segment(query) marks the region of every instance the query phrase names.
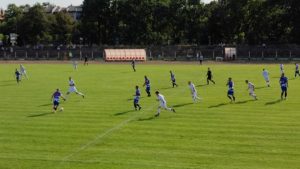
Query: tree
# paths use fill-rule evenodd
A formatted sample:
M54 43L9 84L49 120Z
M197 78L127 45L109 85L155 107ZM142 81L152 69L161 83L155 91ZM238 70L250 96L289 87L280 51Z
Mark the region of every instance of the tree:
M54 41L57 43L64 44L70 44L72 39L72 37L71 37L75 27L75 22L73 18L67 13L63 12L60 12L53 15L48 16L48 20L50 21L51 25L51 35L55 36L54 37Z
M52 36L50 33L50 22L49 24L48 18L45 12L44 13L44 9L40 4L36 4L36 5L31 8L30 8L28 12L24 14L24 16L21 22L21 26L22 28L20 31L20 39L22 39L23 43L24 44L28 44L26 43L32 44L47 43L52 41Z

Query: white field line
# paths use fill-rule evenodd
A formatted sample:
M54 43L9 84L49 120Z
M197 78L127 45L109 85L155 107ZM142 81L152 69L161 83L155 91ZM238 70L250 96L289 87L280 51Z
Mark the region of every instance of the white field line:
M62 158L61 163L59 164L61 164L68 161L71 158L79 153L83 151L89 147L98 143L101 139L110 134L120 129L131 121L133 120L141 114L138 113L134 115L118 124L107 130L103 133L99 133L95 138L89 141L88 142L77 149L76 149L69 154ZM148 111L153 110L153 109L158 106L152 106L145 110ZM180 92L180 94L183 93L189 89L187 88L183 88ZM169 94L168 98L170 96ZM175 94L171 95L172 96Z

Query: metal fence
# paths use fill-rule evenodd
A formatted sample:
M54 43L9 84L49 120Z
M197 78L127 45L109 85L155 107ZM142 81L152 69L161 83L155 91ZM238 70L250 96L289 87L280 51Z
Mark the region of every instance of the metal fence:
M148 60L169 60L190 61L197 60L199 55L203 56L205 60L214 60L218 57L224 57L224 48L219 46L207 46L185 45L179 45L177 46L109 46L89 47L71 48L73 49L65 48L60 49L54 48L33 49L27 48L3 48L0 51L0 60L66 60L70 59L69 54L71 52L73 57L79 60L84 59L82 58L87 57L92 60L96 60L103 59L104 55L103 50L108 48L113 49L120 49L142 48L146 49L147 53ZM273 46L269 47L251 46L236 46L237 52L236 59L241 60L300 60L300 46Z

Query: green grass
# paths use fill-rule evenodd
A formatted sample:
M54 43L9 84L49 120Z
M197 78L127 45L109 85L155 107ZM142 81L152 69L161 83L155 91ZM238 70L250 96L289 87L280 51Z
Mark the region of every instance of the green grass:
M280 90L278 83L279 77L279 65L208 65L203 66L195 65L137 65L137 73L132 73L130 65L91 65L87 67L80 66L78 71L73 71L70 65L33 64L25 65L31 80L25 80L18 86L14 80L13 72L17 65L7 65L1 64L0 69L0 169L136 169L189 169L193 168L206 169L293 169L300 168L300 79L293 79L294 65L285 65L290 86L288 100L279 102ZM152 92L159 89L166 98L169 106L175 106L177 114L163 111L159 118L153 118L158 104L154 97L147 98L142 87L141 111L133 111L132 99L135 85L143 86L143 75L148 75L152 85ZM51 113L51 106L50 97L56 88L60 88L64 94L68 88L68 76L73 76L79 90L86 94L85 100L75 95L71 95L69 100L61 104L64 108L64 112ZM225 85L228 77L232 77L235 83L237 103L231 105L226 95L227 89ZM197 86L198 93L203 99L201 103L193 104L187 84L187 80L192 80ZM244 81L248 79L258 87L256 91L259 101L253 101L246 90L247 86ZM271 72L272 88L266 88L261 72L264 66ZM205 74L208 66L212 68L216 85L205 86ZM169 70L174 70L179 87L174 89L170 88Z

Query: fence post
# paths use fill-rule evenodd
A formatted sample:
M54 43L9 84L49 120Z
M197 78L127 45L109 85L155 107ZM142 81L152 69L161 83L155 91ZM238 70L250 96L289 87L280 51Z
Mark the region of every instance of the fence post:
M28 55L26 50L25 52L25 60L27 60Z
M213 50L212 56L213 54L213 60L215 60L215 51Z
M262 51L262 60L264 60L264 51Z
M92 60L94 60L94 52L92 50Z
M80 49L80 60L82 60L82 51Z
M175 50L174 55L175 62L177 59L177 54Z
M60 56L60 52L58 52L57 55L57 60L59 60Z
M278 51L276 50L275 60L278 60Z
M250 62L251 58L251 52L249 50L248 55L248 59Z
M49 51L47 51L46 56L47 61L49 57Z
M4 52L4 59L6 59L6 52Z
M292 60L292 52L290 50L289 54L291 54L289 56L291 62Z
M15 61L17 57L16 52L15 50L14 55Z
M151 61L152 59L152 54L151 50L149 50L149 55Z

